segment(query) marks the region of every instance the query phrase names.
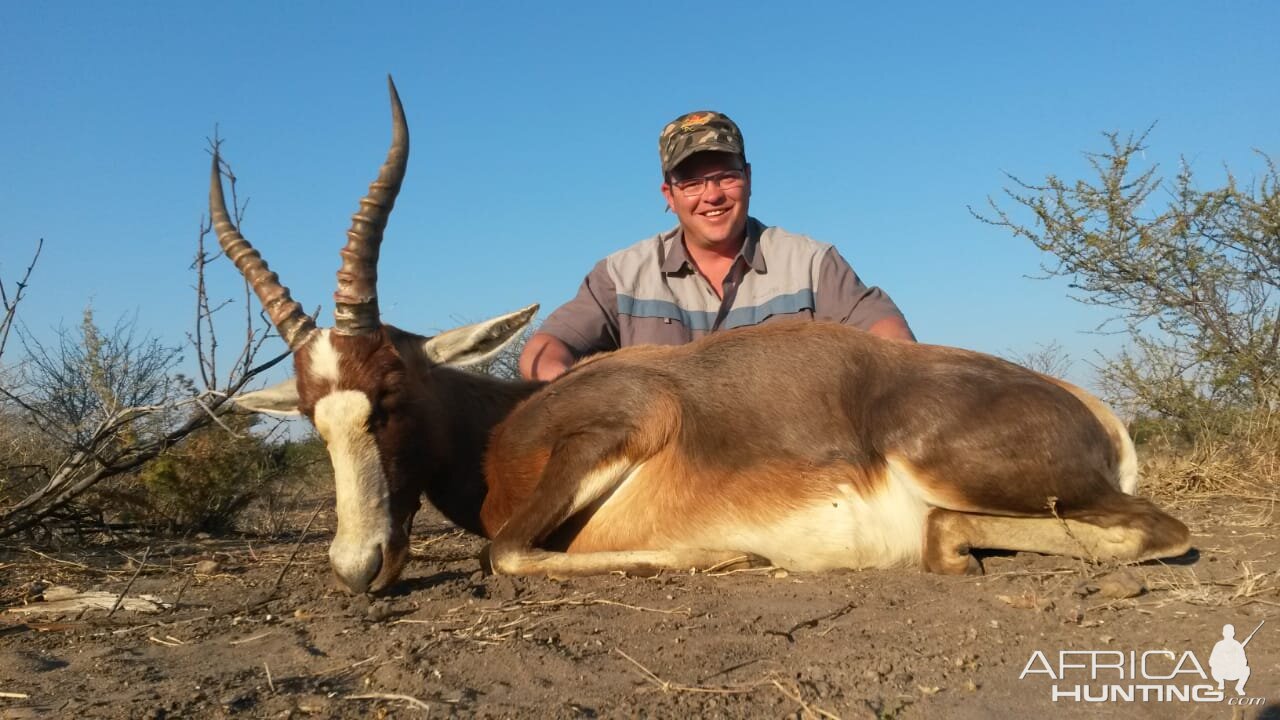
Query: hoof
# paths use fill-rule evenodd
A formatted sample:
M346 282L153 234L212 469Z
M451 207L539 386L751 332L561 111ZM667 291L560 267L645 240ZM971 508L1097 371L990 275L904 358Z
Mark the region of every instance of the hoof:
M491 557L492 544L488 543L482 548L477 557L480 564L481 572L486 576L490 576L496 574L493 568Z
M982 566L978 559L967 546L962 546L949 553L940 553L934 556L925 558L924 569L928 572L937 574L959 576L979 576L984 574Z

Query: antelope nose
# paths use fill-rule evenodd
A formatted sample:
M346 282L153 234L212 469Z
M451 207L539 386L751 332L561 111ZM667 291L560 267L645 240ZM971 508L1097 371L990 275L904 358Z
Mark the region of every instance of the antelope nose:
M370 587L381 571L383 564L383 554L381 545L375 545L357 557L353 557L344 554L340 557L333 557L331 552L331 562L334 572L345 586L354 593L363 593L368 592Z

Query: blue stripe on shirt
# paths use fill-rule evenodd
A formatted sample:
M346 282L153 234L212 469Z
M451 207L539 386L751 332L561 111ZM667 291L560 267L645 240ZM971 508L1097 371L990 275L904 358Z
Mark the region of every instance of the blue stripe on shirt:
M617 299L619 314L640 318L661 318L680 322L689 329L699 331L711 331L717 313L687 310L670 301L638 299L627 295L618 294ZM726 329L759 324L773 315L790 314L815 309L813 290L804 289L791 294L777 296L759 305L734 309L729 312L720 329Z

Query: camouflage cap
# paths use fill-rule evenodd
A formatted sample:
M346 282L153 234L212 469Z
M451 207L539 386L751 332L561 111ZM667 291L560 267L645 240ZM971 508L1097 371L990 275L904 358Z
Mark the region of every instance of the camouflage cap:
M665 126L659 137L659 153L664 176L694 153L705 151L715 151L731 153L745 159L745 150L741 132L736 124L726 115L712 111L697 111L680 116Z

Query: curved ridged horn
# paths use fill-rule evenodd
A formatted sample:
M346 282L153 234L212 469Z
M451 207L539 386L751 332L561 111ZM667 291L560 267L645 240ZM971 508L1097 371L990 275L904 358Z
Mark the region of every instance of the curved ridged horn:
M337 289L334 295L335 332L347 335L357 335L375 332L381 327L376 293L377 265L383 233L406 171L409 148L408 130L402 106L392 79L388 76L393 124L393 138L389 152L376 180L370 186L368 194L364 197L347 233L348 242L341 252L342 264L337 274Z
M277 274L271 271L259 253L240 233L230 220L223 192L219 167L220 158L215 148L212 168L210 198L210 216L220 245L227 257L231 259L255 292L268 316L290 349L295 351L307 342L316 328L314 320L304 312L301 305L292 299L288 288L282 285Z

